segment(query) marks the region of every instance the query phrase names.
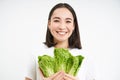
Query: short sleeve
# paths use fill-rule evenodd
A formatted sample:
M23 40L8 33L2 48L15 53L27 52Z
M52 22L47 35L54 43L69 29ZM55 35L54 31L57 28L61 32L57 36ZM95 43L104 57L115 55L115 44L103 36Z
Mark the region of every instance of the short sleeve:
M93 55L89 53L86 51L73 49L76 50L72 53L76 54L74 53L76 52L77 55L82 55L84 58L78 72L78 75L76 76L78 76L80 80L95 80L96 78L95 72L96 74L95 69L95 64L93 59L95 59L91 56Z
M85 80L95 80L96 79L96 75L95 72L96 74L95 68L95 64L93 59L92 56L88 56L88 58L86 62L86 67L87 65L86 70L87 68L86 76Z
M26 57L26 65L25 69L26 67L25 77L29 78L33 80L36 80L36 65L34 56L32 54L28 54Z

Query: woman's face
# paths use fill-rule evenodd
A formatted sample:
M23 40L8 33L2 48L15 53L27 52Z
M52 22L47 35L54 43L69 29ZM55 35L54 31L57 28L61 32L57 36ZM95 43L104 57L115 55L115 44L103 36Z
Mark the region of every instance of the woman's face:
M74 29L74 19L72 13L66 8L60 8L56 9L53 13L49 22L48 21L48 26L52 35L53 35L55 42L68 41L68 39L71 35Z

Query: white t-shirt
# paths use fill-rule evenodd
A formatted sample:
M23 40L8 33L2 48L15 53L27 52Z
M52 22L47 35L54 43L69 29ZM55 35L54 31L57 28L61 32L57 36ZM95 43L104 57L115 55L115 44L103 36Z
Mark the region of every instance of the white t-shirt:
M33 80L42 80L41 77L40 70L39 72L38 60L38 56L41 56L47 54L45 55L53 56L54 54L54 47L48 48L46 45L42 44L41 44L39 48L39 50L35 51L30 57L27 61L28 61L26 68L27 67L26 75L24 76L31 78ZM77 76L78 76L80 80L95 80L94 66L92 65L95 65L91 62L93 62L88 54L87 52L86 54L86 52L79 49L69 49L70 53L75 56L78 55L82 55L84 58L79 70Z

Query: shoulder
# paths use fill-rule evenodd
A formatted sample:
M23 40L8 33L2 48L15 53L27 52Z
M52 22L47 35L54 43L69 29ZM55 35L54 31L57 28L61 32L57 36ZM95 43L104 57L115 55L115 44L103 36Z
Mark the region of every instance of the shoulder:
M76 56L77 55L81 55L85 57L89 56L88 55L88 52L84 50L75 48L73 49L68 50L70 51L72 55Z
M33 55L36 56L48 55L52 55L54 48L52 47L48 48L50 47L48 47L43 43L40 44L40 45L36 47L37 48L33 51Z
M85 66L92 65L94 64L94 59L92 55L92 53L90 53L86 50L79 49L75 48L76 49L70 49L71 54L75 56L80 55L84 57L83 64L87 65Z

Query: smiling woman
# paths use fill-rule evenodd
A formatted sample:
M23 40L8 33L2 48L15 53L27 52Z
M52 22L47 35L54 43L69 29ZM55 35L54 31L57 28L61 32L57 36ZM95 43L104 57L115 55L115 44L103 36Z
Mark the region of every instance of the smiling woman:
M61 3L56 5L55 5L50 12L48 19L48 26L47 30L46 41L45 43L48 47L55 46L56 42L54 42L53 34L51 30L50 29L51 27L55 27L59 28L57 29L59 32L60 33L60 31L65 31L64 32L65 35L66 33L65 37L66 35L70 38L68 38L68 43L70 48L75 48L73 47L81 49L82 48L80 40L79 29L78 23L77 20L76 14L74 10L69 4L63 3L63 4ZM61 30L62 26L63 28L65 29ZM53 24L51 23L54 23L54 26L52 26ZM57 34L57 30L55 33ZM55 17L55 21L54 19ZM61 33L63 34L62 32Z
M61 42L64 43L62 42L67 43L66 45L68 45L68 38L70 37L74 29L74 19L71 12L67 9L65 8L59 8L55 10L50 20L49 21L48 27L51 33L54 37L54 42L59 42L57 43ZM65 47L67 48L68 46Z
M94 80L93 72L91 68L92 68L90 62L89 57L86 53L81 50L82 48L80 38L79 32L79 28L76 15L74 10L69 4L65 3L60 3L56 5L51 9L48 19L48 23L47 27L46 40L44 43L45 44L41 44L38 52L33 54L35 58L36 67L34 66L32 62L30 63L32 63L29 67L27 71L28 71L28 74L26 80L59 80ZM38 65L38 56L42 55L46 55L53 56L55 48L60 48L67 49L72 55L78 57L76 56L81 55L85 58L84 59L81 65L80 70L78 68L78 74L74 76L70 74L63 71L59 71L50 76L46 77L45 76L42 72L42 70ZM63 51L61 51L62 55L64 55ZM61 60L63 60L62 58ZM41 63L40 61L39 63ZM59 63L59 60L58 61Z

